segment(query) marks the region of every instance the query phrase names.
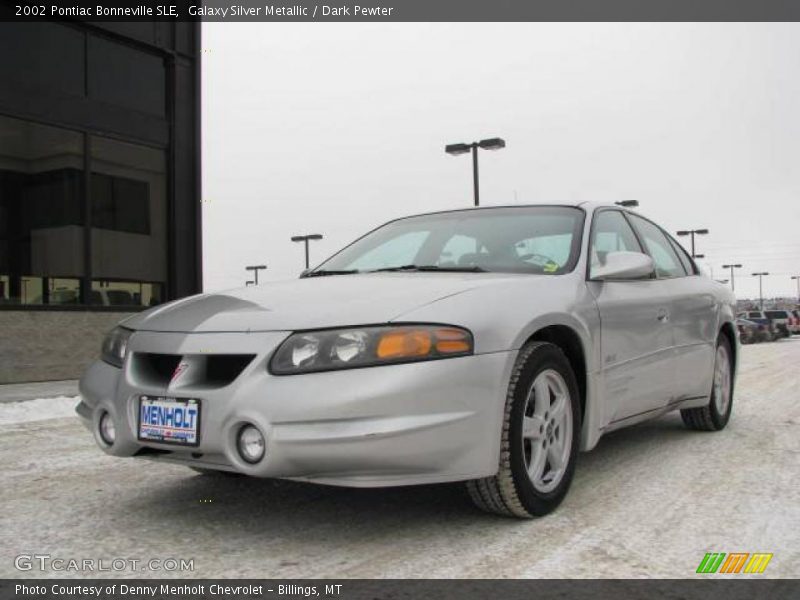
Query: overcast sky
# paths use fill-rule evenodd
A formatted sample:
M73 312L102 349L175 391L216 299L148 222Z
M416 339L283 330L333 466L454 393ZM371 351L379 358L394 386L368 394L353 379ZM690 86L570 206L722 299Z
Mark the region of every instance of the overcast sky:
M506 150L480 153L481 198L484 205L639 198L641 212L670 230L708 227L712 233L697 242L716 278L728 278L721 264L742 262L735 288L739 297L758 295L756 271L769 271L764 296L796 294L792 276L800 270L800 24L436 24L208 23L203 25L203 171L205 289L209 291L244 285L246 264L268 264L261 281L295 278L303 267L302 247L289 241L291 234L322 233L325 239L312 245L312 263L319 261L367 230L400 215L468 206L473 202L470 157L445 155L444 144L500 136L508 142Z

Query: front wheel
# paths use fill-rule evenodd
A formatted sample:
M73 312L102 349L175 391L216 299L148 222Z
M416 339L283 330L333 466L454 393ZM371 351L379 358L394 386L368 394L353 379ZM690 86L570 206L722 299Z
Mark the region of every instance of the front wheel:
M685 425L690 429L706 431L718 431L723 429L729 421L732 409L733 397L733 368L732 349L728 338L725 334L720 334L717 341L713 378L713 382L710 400L706 406L681 410L681 416Z
M467 482L467 489L474 503L483 510L497 514L522 518L542 516L554 510L564 498L572 481L579 444L581 417L578 386L574 372L561 349L551 343L533 342L523 347L516 362L508 389L502 431L499 469L495 476Z

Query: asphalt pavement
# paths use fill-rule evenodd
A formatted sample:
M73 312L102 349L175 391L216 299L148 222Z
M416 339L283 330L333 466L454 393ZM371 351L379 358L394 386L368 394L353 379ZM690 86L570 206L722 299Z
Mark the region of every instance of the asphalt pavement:
M74 417L7 423L0 428L0 577L126 576L253 577L286 578L317 577L379 578L692 577L705 552L766 552L774 555L762 577L800 577L800 337L777 342L744 347L731 422L724 432L704 433L685 430L677 413L606 436L594 451L580 456L574 483L566 500L554 514L538 520L522 521L485 515L472 507L461 484L369 490L344 489L299 483L198 475L183 467L107 457L96 448L89 434ZM17 557L36 554L62 559L128 560L122 571L64 571L14 568ZM194 570L149 572L141 569L149 559L190 559Z

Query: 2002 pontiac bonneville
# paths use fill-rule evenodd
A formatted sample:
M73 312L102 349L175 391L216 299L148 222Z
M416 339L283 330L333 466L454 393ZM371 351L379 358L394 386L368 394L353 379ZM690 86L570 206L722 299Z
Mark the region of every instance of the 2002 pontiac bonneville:
M123 321L104 341L101 358L83 375L78 411L105 453L183 464L204 473L230 471L260 477L288 478L345 486L390 486L463 480L480 509L523 518L552 512L568 492L578 451L594 448L602 434L679 408L688 428L711 431L723 429L730 416L738 346L734 297L725 287L700 274L690 257L663 229L639 215L619 207L583 203L575 206L513 206L433 213L395 220L364 236L297 280L191 297L147 310Z

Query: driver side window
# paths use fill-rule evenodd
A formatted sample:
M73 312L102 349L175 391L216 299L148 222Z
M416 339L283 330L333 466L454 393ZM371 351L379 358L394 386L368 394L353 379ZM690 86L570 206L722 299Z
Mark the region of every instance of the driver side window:
M622 251L642 252L642 249L629 223L619 210L605 210L596 215L593 224L590 250L591 270L605 263L605 258L609 252Z

